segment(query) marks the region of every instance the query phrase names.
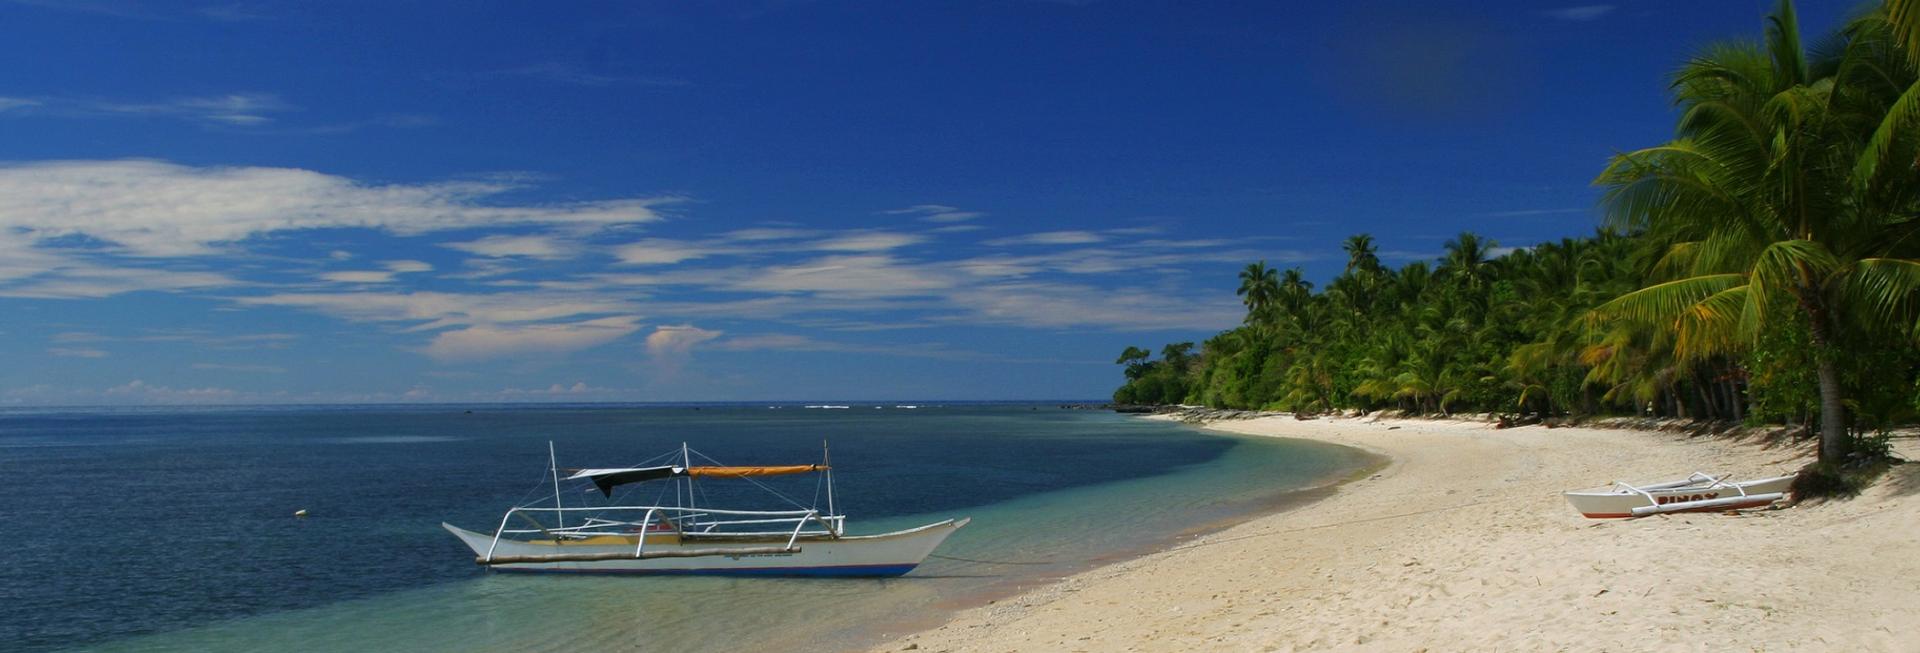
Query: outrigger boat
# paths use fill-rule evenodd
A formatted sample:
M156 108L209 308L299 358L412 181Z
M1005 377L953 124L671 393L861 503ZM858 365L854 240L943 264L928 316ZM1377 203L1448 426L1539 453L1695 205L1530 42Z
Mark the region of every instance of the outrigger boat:
M871 535L846 535L845 516L834 512L830 464L757 467L693 464L694 451L682 445L676 464L571 470L563 479L549 442L553 491L552 506L527 504L509 508L492 535L441 524L474 552L476 563L497 571L782 576L902 576L915 568L969 519L950 519L900 531ZM805 473L824 474L827 510L796 505L795 510L731 510L695 505L695 479L741 479L785 498L752 478ZM588 483L611 501L616 488L658 480L672 484L676 503L655 505L562 506L562 481Z
M1685 479L1637 486L1619 482L1607 487L1565 492L1564 496L1575 509L1587 518L1624 518L1676 512L1732 510L1765 506L1783 498L1795 477L1790 475L1737 482L1730 481L1728 476L1715 477L1696 471Z

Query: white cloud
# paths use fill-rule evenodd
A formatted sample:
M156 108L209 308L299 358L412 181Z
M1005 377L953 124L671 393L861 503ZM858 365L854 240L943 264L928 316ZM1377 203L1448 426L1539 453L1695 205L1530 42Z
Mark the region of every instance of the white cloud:
M629 265L669 265L702 258L721 253L721 250L708 246L682 241L663 239L646 239L615 248L614 255L621 263Z
M820 232L814 230L794 228L750 228L731 231L722 234L722 239L741 241L789 240L810 237Z
M1581 22L1594 20L1614 11L1617 7L1613 5L1583 5L1543 11L1544 15L1560 20Z
M630 86L653 87L677 87L692 86L691 82L677 78L620 71L592 69L565 62L542 62L493 71L482 76L491 77L514 77L536 79L555 83L593 87Z
M982 212L964 211L956 207L933 204L926 204L899 209L880 211L885 215L906 215L917 216L919 220L932 223L952 223L968 221L986 215Z
M396 293L363 292L359 293L282 293L233 299L237 304L253 306L279 306L311 310L351 321L382 322L423 322L409 330L419 331L456 326L547 321L583 315L629 313L635 308L625 301L604 299L590 295L556 295L552 293L526 292L471 294L427 292Z
M240 281L218 273L143 266L139 267L111 267L94 264L77 258L56 256L42 251L23 248L9 250L4 235L0 235L0 297L51 299L96 299L137 291L155 291L172 292L218 288L240 285Z
M1087 231L1069 230L1037 233L988 241L984 244L995 246L1024 245L1069 245L1099 243L1105 241L1106 237L1096 233Z
M176 389L171 387L151 385L136 379L126 384L106 389L102 394L114 403L175 404L229 403L239 397L240 393L230 389L213 387Z
M385 270L338 271L323 273L317 276L324 280L340 283L379 284L393 282L399 274L426 272L434 269L431 264L415 260L382 261Z
M881 232L850 233L814 243L809 248L824 251L870 252L893 250L924 242L925 238L917 235Z
M275 121L271 115L299 110L275 95L262 93L232 93L223 95L172 98L166 100L142 102L123 102L67 97L0 98L0 109L17 108L15 115L44 115L87 118L169 118L229 127L259 127Z
M689 325L663 325L656 328L654 332L647 336L645 343L648 353L655 358L665 358L685 356L697 345L719 337L724 333L720 331L703 329Z
M620 339L639 330L638 316L615 316L578 322L507 325L478 325L437 334L422 352L440 361L476 361L507 357L568 353L601 345Z
M51 342L62 344L87 344L112 342L171 343L185 343L208 349L237 350L261 348L276 349L284 348L288 342L299 339L297 335L285 333L259 333L219 334L202 330L147 330L139 335L125 336L116 336L84 331L73 331L57 333L50 338Z
M446 243L440 246L481 256L498 258L519 257L554 260L572 258L577 252L578 246L549 235L494 235L471 241Z
M196 363L191 366L193 369L219 371L278 374L285 373L286 369L278 366L249 364L228 364L206 363Z
M736 290L782 293L791 292L806 292L863 296L898 296L921 295L952 288L958 284L952 279L924 268L906 263L887 255L854 255L828 257L792 265L768 267L751 278L733 284Z
M63 161L0 165L0 229L11 229L41 242L60 237L87 237L115 245L124 254L152 257L189 256L216 252L220 246L272 232L333 228L363 228L410 236L440 230L523 224L605 225L659 220L654 208L676 198L638 198L543 206L491 206L482 202L520 186L503 180L374 185L303 169L252 167L192 167L158 161L126 160L120 161Z
M647 336L645 343L651 364L649 368L649 384L655 386L677 383L683 369L691 359L694 347L722 336L722 331L703 329L689 325L663 325Z
M81 348L54 347L46 349L47 353L54 356L61 357L96 358L103 358L109 356L108 352L99 349Z
M1223 293L1215 300L1196 300L1177 293L1108 289L1085 285L1018 282L974 287L954 293L952 301L974 313L956 321L996 323L1032 327L1072 328L1091 327L1128 331L1175 329L1214 330L1231 327L1243 317L1244 309Z
M386 283L392 281L394 277L394 273L387 271L337 271L319 274L318 277L324 280L341 283Z

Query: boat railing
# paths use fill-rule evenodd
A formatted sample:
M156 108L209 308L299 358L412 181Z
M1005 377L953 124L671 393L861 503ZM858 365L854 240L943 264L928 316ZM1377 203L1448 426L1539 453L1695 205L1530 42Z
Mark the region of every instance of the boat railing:
M716 520L695 523L704 526L703 534L715 534L714 529L721 526L764 524L793 524L793 530L768 530L761 533L788 535L786 549L791 551L801 535L824 535L837 538L844 528L844 516L825 516L815 509L791 510L730 510L707 508L694 509L680 506L613 506L569 508L522 506L509 509L496 529L484 560L492 561L502 536L537 533L558 540L566 538L584 538L599 535L628 535L633 533L621 529L639 527L634 557L642 557L648 534L657 523L686 534L683 522L691 522L699 517L716 516L734 516L746 519ZM640 521L624 521L591 516L580 526L547 528L529 513L552 513L557 517L569 513L593 512L597 514L615 511L642 512ZM516 515L536 526L529 529L508 529L508 525ZM819 523L824 530L805 530L809 523Z

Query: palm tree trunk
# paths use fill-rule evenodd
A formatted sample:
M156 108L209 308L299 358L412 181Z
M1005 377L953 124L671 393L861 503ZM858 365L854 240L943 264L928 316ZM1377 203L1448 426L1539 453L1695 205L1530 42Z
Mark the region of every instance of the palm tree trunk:
M1845 436L1844 409L1837 364L1827 354L1817 353L1817 372L1821 397L1820 436L1819 460L1823 462L1837 462L1847 454L1847 442Z
M1744 422L1745 412L1745 397L1741 385L1739 381L1730 379L1727 384L1727 390L1732 410L1733 417L1736 422Z
M1831 343L1825 307L1814 292L1804 290L1799 301L1809 317L1809 333L1815 356L1820 397L1820 445L1818 458L1820 462L1839 462L1847 452L1844 404L1838 369Z

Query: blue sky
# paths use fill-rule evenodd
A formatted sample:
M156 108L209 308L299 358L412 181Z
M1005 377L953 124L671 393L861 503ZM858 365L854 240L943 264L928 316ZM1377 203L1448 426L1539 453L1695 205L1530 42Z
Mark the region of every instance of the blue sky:
M116 0L0 0L0 404L48 404L1102 398L1121 380L1112 360L1123 347L1202 339L1239 321L1235 271L1252 260L1303 268L1318 282L1340 270L1345 235L1372 232L1390 263L1433 257L1452 234L1470 229L1512 248L1592 231L1593 178L1611 152L1654 144L1671 132L1665 76L1707 41L1757 36L1770 2L1203 3L1098 1L852 2L436 3L120 2ZM1804 4L1810 34L1836 25L1851 4Z

